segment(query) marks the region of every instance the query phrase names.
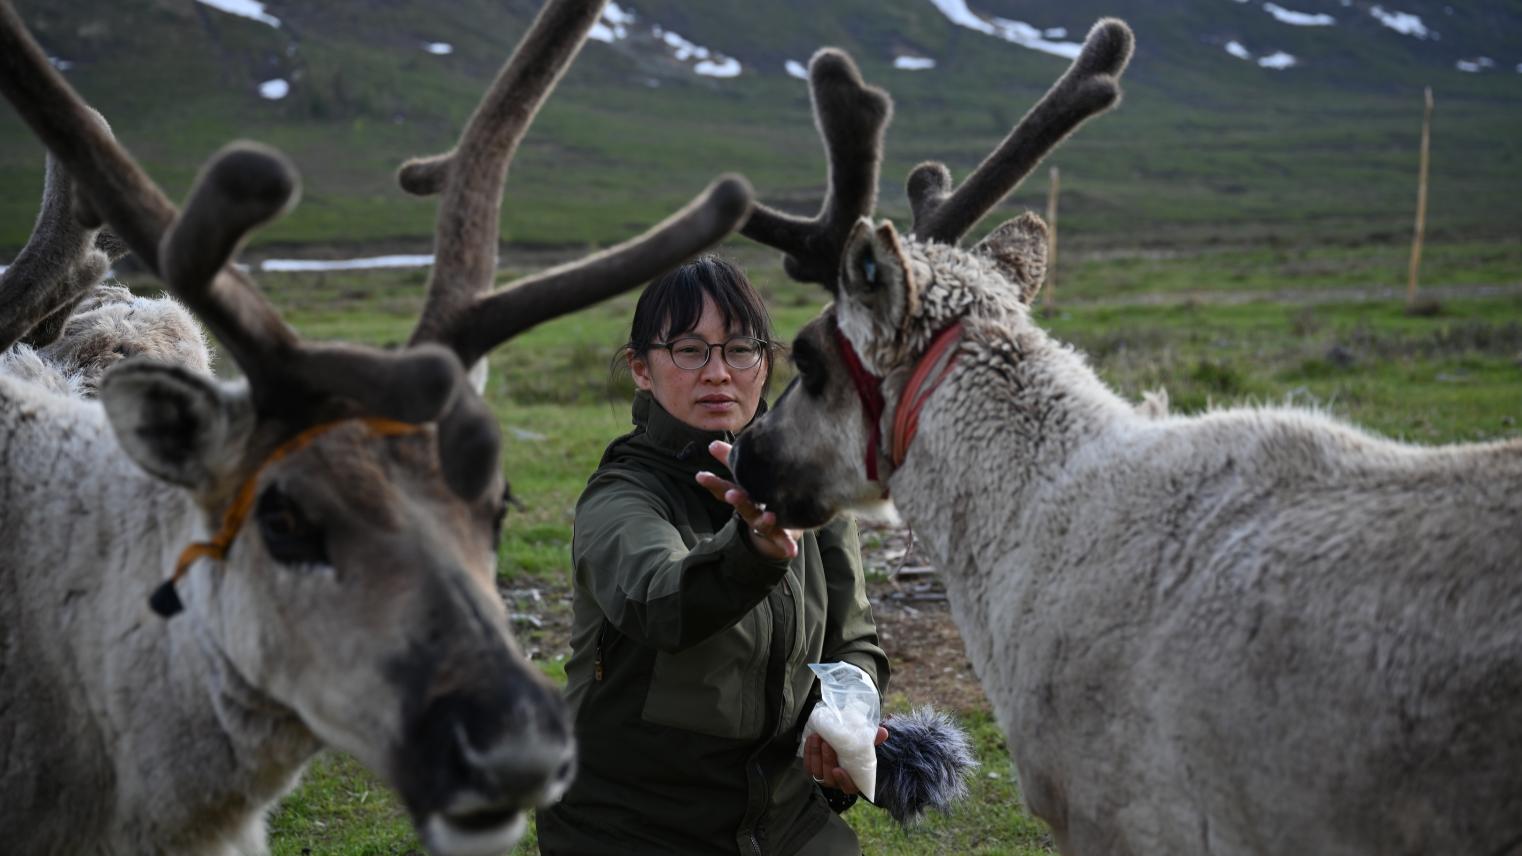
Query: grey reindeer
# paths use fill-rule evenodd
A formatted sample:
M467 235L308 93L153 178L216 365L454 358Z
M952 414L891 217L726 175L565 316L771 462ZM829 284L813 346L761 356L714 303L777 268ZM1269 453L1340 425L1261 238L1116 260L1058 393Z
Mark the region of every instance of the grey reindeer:
M499 429L463 369L518 332L638 284L731 232L749 209L749 186L734 176L719 180L688 206L639 238L494 291L502 187L515 147L602 11L602 0L551 0L525 34L449 154L404 165L401 182L412 193L441 193L425 307L406 347L393 351L301 341L246 275L228 263L250 231L288 208L298 191L295 172L278 152L249 142L231 145L208 162L179 212L51 67L9 4L0 4L0 88L78 187L41 224L32 248L52 263L14 265L0 285L7 348L69 310L102 267L95 246L103 222L220 341L245 377L220 383L194 366L129 358L103 374L97 400L84 400L12 374L0 372L0 837L7 853L105 855L266 853L265 814L324 745L349 753L397 790L428 850L441 856L502 853L522 834L526 810L558 797L574 773L574 742L559 694L516 649L495 584L495 558L506 497L498 463Z
M784 525L806 527L889 496L944 572L956 624L1006 737L1026 802L1065 854L1516 854L1522 845L1522 440L1425 448L1377 437L1322 413L1283 407L1239 407L1184 417L1122 401L1075 352L1033 322L1030 304L1044 276L1045 227L1029 213L1002 225L968 250L958 240L1079 122L1114 102L1133 39L1118 20L1096 25L1072 68L954 193L945 167L926 163L910 173L911 234L870 221L887 96L865 86L843 54L820 53L810 67L815 111L830 159L827 207L811 221L759 208L743 231L786 252L789 272L829 287L835 302L800 332L792 348L800 377L735 445L730 462L740 484Z

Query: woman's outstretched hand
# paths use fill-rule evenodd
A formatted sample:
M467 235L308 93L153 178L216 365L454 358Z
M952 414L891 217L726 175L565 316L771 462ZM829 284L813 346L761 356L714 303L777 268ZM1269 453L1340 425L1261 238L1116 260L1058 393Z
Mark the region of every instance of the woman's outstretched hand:
M779 527L775 513L767 511L752 501L744 490L735 484L707 471L697 473L696 480L717 498L733 506L747 527L752 546L760 555L776 560L789 560L797 555L801 530L792 530ZM711 455L718 461L727 465L731 444L715 440L708 447Z

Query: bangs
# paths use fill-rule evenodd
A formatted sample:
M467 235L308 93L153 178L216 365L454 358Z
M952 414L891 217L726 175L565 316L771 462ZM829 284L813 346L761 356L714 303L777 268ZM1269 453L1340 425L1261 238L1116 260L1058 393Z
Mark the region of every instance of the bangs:
M724 259L711 255L705 255L669 273L652 283L641 297L637 306L629 344L637 351L645 351L654 341L669 341L672 337L693 331L700 320L705 296L713 302L723 321L726 330L770 342L773 338L769 316L753 286L739 269Z

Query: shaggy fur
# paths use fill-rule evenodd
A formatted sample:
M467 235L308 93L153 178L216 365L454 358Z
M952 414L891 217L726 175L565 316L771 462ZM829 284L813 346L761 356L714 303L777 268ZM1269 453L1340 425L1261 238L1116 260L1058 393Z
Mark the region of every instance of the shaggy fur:
M203 374L211 374L211 352L200 326L183 306L167 295L155 298L138 297L116 283L98 283L68 317L58 338L38 349L20 342L0 355L0 372L36 384L55 394L78 398L94 398L106 371L121 360L141 355L163 364L175 365Z
M967 735L949 715L924 706L902 715L889 717L883 724L889 730L889 739L877 747L876 804L906 828L919 824L928 808L948 814L953 804L968 795L967 775L978 766Z
M1103 384L1081 355L1035 326L1027 305L1036 283L1010 281L991 257L910 238L902 242L903 265L879 257L877 282L845 264L836 306L802 331L796 344L825 358L739 442L732 462L743 485L757 471L834 512L880 492L862 472L866 427L828 333L836 322L870 369L885 377L885 432L913 363L936 332L960 318L967 329L956 366L927 403L904 465L886 478L897 508L945 573L954 617L1010 746L1027 802L1066 854L1508 853L1522 834L1522 514L1522 440L1425 448L1378 437L1326 415L1293 408L1237 408L1184 417L1125 401ZM794 511L788 500L752 492L787 524ZM865 222L845 258L869 244ZM828 449L815 440L846 435ZM1030 217L1029 238L1043 234Z

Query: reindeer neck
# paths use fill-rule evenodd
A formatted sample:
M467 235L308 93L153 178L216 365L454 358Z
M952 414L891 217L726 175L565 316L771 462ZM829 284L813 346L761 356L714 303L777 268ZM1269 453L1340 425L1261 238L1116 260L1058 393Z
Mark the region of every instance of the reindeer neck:
M921 413L919 431L903 465L889 482L896 506L948 573L957 568L972 573L992 558L1005 555L1018 545L1021 522L1040 510L1040 492L1083 455L1084 450L1135 416L1129 405L1108 389L1078 353L1026 322L1011 330L971 324L957 365Z
M181 548L205 532L202 513L186 491L144 475L119 449L98 404L59 397L9 400L17 388L0 379L0 505L0 622L5 634L30 639L25 646L0 645L0 685L5 695L31 699L34 706L58 705L56 716L44 716L46 734L32 736L47 747L47 762L68 780L95 782L104 806L112 789L160 795L150 816L97 818L107 829L78 828L68 850L99 833L115 840L155 841L155 830L188 828L181 823L187 815L208 821L189 828L218 829L239 842L263 833L229 826L248 816L245 806L266 804L289 785L317 745L290 712L274 706L236 676L189 613L167 622L148 610L147 597L169 573ZM23 649L52 662L12 662L12 653ZM197 770L197 776L175 782L167 770ZM0 748L19 735L0 730Z

